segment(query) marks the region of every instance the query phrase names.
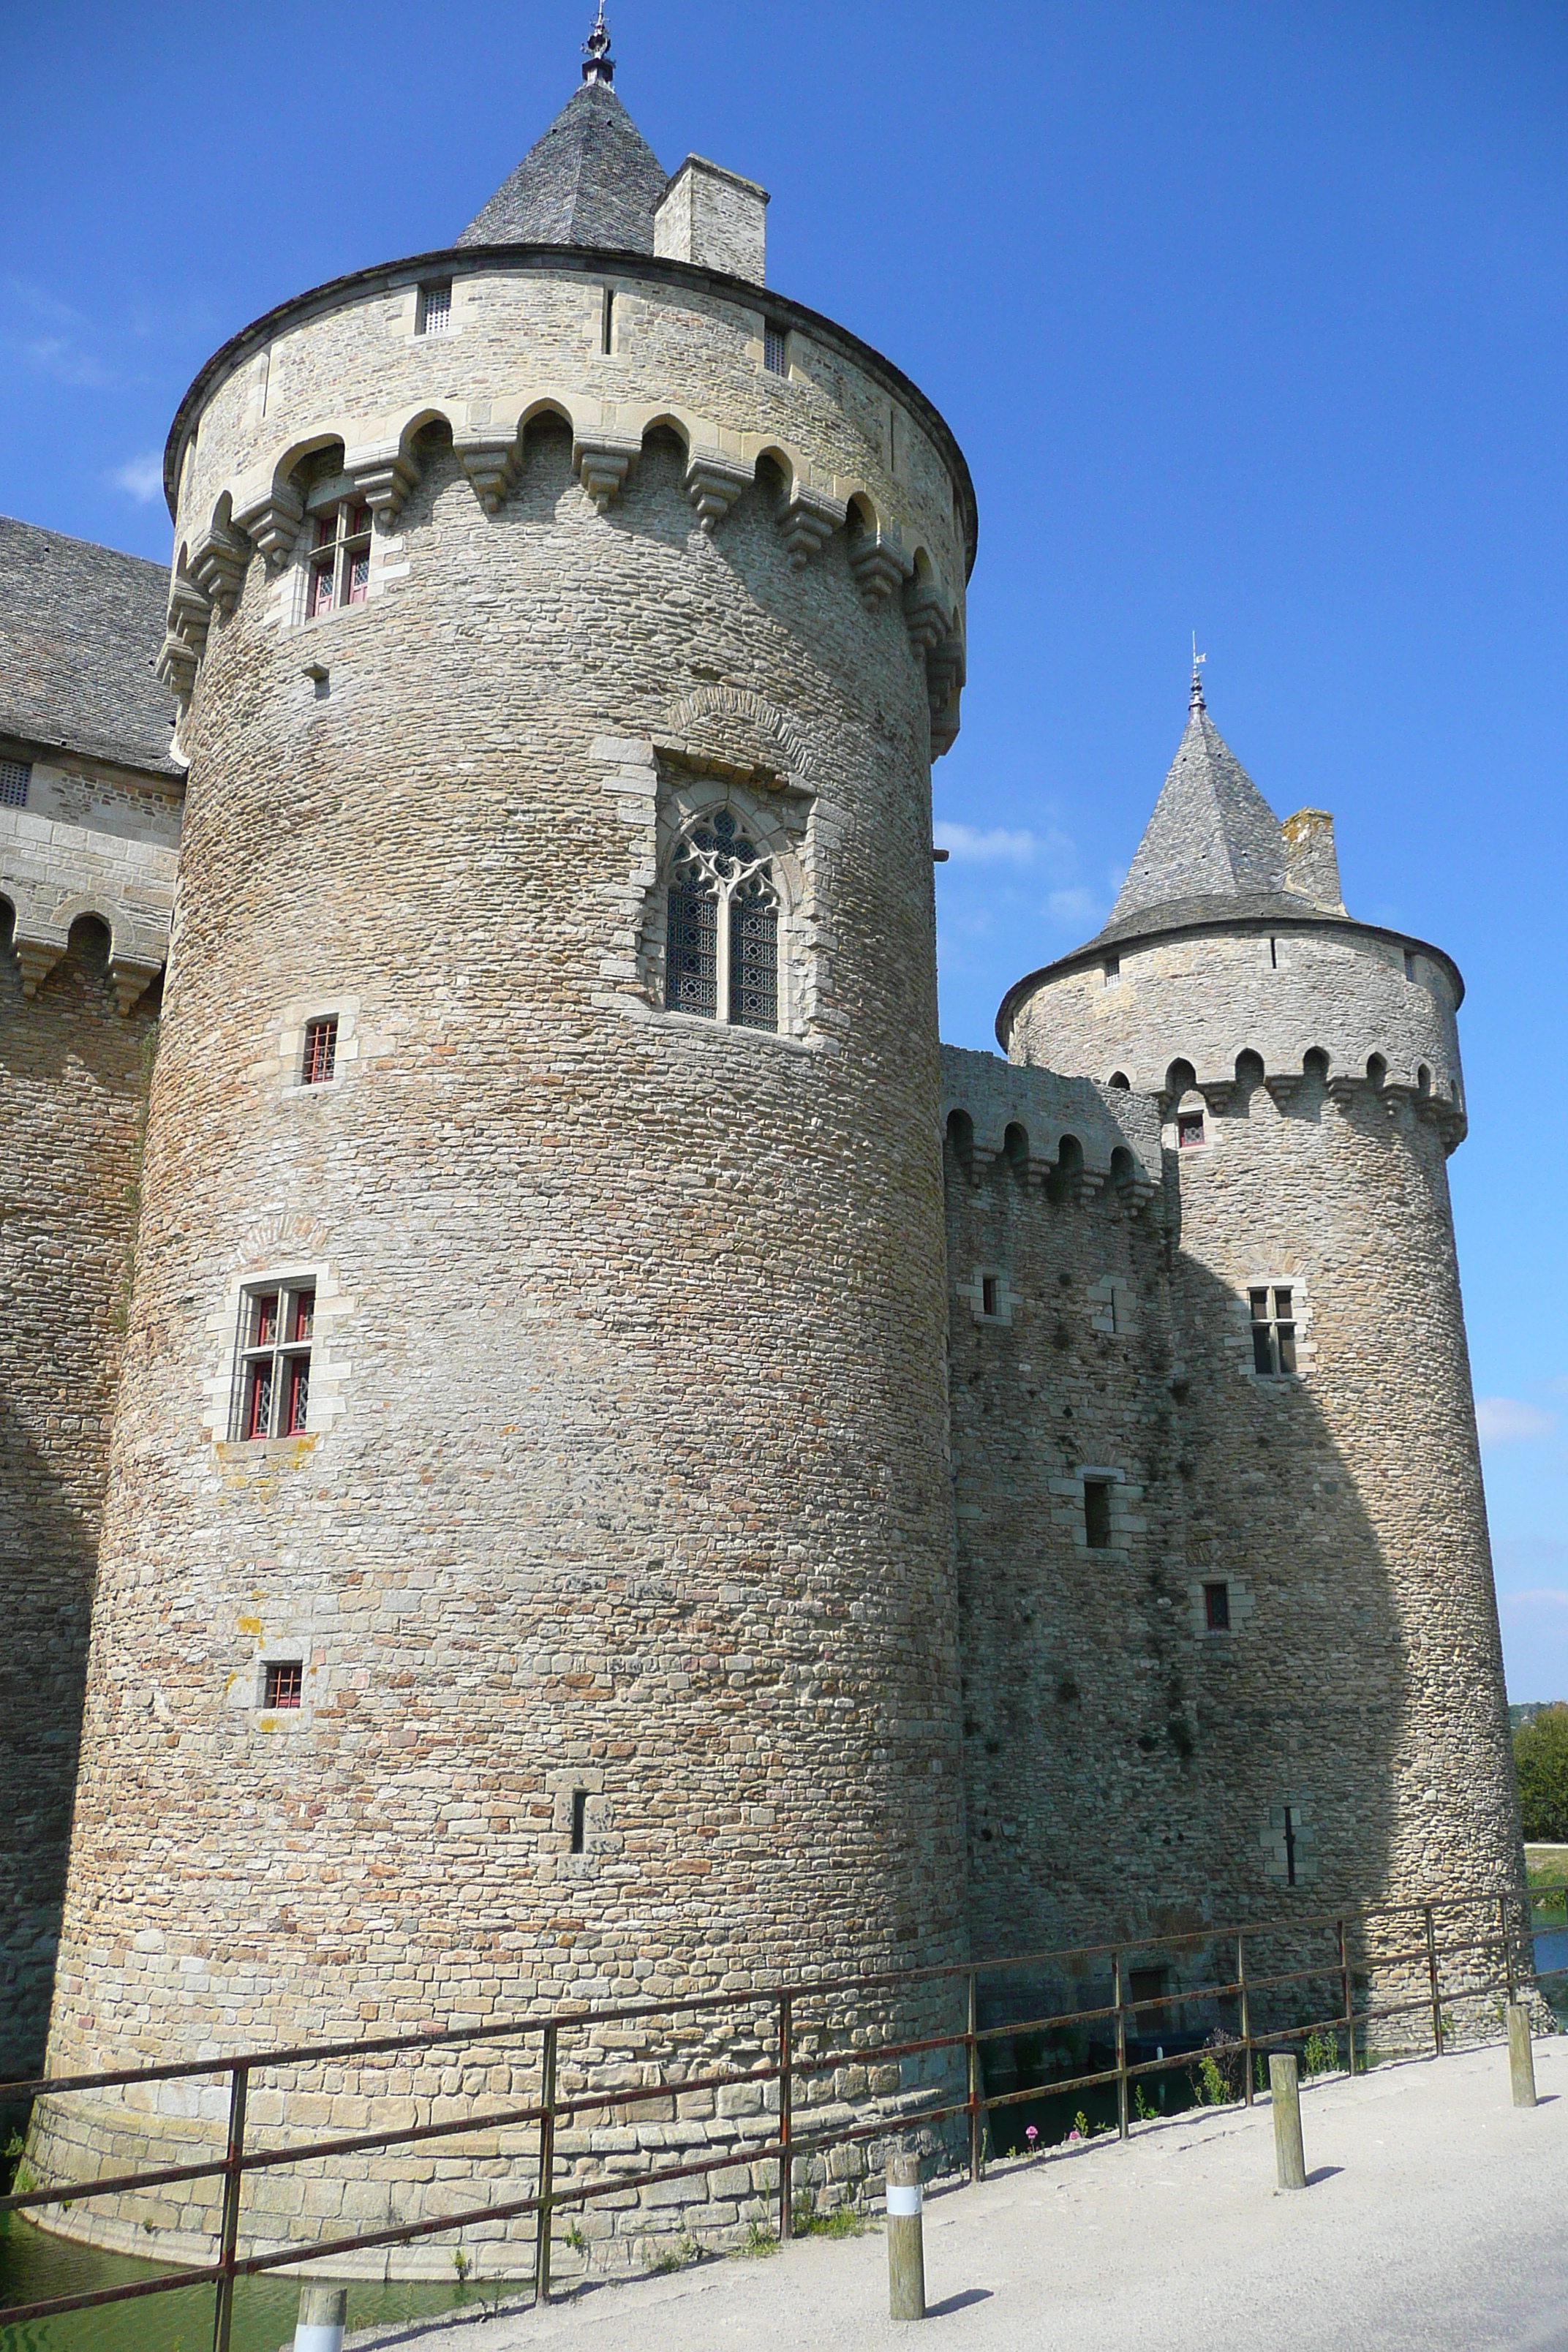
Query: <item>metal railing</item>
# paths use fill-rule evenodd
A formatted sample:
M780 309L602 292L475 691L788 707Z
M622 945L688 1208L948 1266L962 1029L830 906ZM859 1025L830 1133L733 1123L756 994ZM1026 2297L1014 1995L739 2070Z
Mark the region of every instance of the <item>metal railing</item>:
M128 2284L0 2309L0 2326L209 2284L214 2289L214 2352L228 2352L236 2284L241 2278L532 2216L532 2298L550 2300L552 2217L605 2197L761 2164L776 2167L777 2238L793 2236L796 2168L831 2149L964 2121L969 2181L983 2178L989 2113L1022 2103L1115 2085L1119 2135L1129 2137L1133 2086L1209 2057L1240 2056L1245 2103L1252 2104L1257 2055L1322 2033L1345 2034L1350 2074L1373 2024L1417 2012L1439 2057L1451 2039L1444 2001L1519 1992L1531 1923L1512 1895L1489 1892L1021 1954L992 1960L772 1985L760 1990L532 2014L494 2022L0 2084L0 2104L155 2084L227 2079L227 2131L224 2157L30 2189L0 2198L0 2212L26 2212L204 2181L222 2182L216 2261ZM398 2224L246 2254L238 2251L245 2182L278 2168L522 2127L534 2132L531 2193ZM538 2037L538 2098L453 2118L265 2147L247 2147L247 2104L254 2075L327 2063L530 2043ZM776 2124L752 2144L730 2145L688 2163L558 2181L557 2131L580 2118L757 2085L777 2085ZM560 2095L561 2036L608 2026L731 2017L761 2010L770 2018L773 2055L755 2064ZM903 2111L829 2129L796 2129L796 2086L814 2078L962 2051L963 2095ZM950 1985L964 1999L963 2031L833 2049L805 2047L801 2013L809 2005ZM1076 2029L1093 2057L1092 2029L1100 2028L1114 2063L1010 2091L985 2091L982 2056L1003 2039ZM1110 1968L1110 2002L982 2024L982 1989L1007 1972L1085 1979ZM1131 2055L1146 2018L1205 2003L1233 2005L1237 2028L1170 2055ZM1216 1946L1228 1960L1219 1979L1131 1999L1131 1962L1155 1954L1188 1957ZM1332 1938L1327 1956L1303 1968L1248 1969L1266 1938L1298 1943L1321 1934ZM1276 2025L1259 2021L1283 2001L1311 2008L1305 1990L1327 1980L1334 1989L1329 2013ZM1420 1987L1406 1998L1373 2000L1370 1978L1403 1975ZM1490 1923L1483 1931L1441 1941L1440 1926L1474 1927L1478 1915ZM1396 1930L1394 1949L1372 1948L1383 1927ZM830 2019L815 2030L831 2041Z

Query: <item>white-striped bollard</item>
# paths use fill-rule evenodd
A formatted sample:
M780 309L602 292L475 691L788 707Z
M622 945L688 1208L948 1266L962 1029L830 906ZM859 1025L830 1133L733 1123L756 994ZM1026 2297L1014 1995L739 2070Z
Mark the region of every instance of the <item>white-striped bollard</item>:
M890 2317L895 2320L921 2320L926 2315L923 2265L922 2200L919 2155L898 2153L889 2155L886 2169L886 2199Z
M329 2283L305 2282L301 2284L293 2352L342 2352L346 2325L347 2288Z

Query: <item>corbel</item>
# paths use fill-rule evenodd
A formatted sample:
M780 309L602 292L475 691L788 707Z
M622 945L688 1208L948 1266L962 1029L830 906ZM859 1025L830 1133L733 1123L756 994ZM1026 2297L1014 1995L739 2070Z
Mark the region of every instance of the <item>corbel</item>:
M172 583L165 624L170 636L181 638L199 662L205 650L211 619L211 604L208 598L191 578L176 574Z
M848 555L850 566L867 611L878 611L913 572L912 560L906 555L897 533L885 531L879 526L856 534L849 541Z
M808 488L798 488L775 518L794 569L802 570L846 522L847 504Z
M219 524L201 533L191 545L188 557L190 578L226 617L238 602L249 560L249 551L235 532Z
M750 472L715 451L697 451L692 454L685 476L685 488L689 499L697 511L702 531L710 537L744 490L751 486L752 478Z
M154 674L182 703L188 703L193 693L198 665L197 655L183 636L170 634L165 636L154 665Z
M384 445L346 455L343 470L353 483L356 497L369 506L384 530L395 522L407 497L419 479L419 468L411 457L396 446Z
M147 962L126 956L116 956L111 959L110 969L110 979L116 992L119 1012L122 1017L128 1017L134 1006L163 969L162 962Z
M917 653L929 653L950 634L951 624L947 604L934 574L916 581L905 598L904 616L910 641Z
M590 439L574 440L573 462L584 488L598 512L605 512L624 486L640 454L640 441L625 436L599 436Z
M506 439L493 438L454 439L454 449L486 513L496 514L510 492L521 463L521 445L517 436Z
M262 555L268 573L278 573L291 553L306 512L302 495L291 481L274 486L233 516L236 526L244 531Z
M25 937L17 933L13 937L13 948L22 977L24 997L31 1000L64 953L67 942L41 937Z

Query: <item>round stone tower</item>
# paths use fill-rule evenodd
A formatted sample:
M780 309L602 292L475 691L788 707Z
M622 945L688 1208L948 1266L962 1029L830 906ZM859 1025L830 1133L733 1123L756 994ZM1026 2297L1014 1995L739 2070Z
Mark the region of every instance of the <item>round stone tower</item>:
M1157 1097L1164 1125L1171 1326L1168 1394L1147 1418L1142 1476L1151 1549L1132 1607L1163 1594L1172 1740L1161 1791L1141 1789L1134 1807L1180 1880L1255 1916L1277 1895L1311 1909L1471 1885L1519 1889L1521 1853L1500 1643L1446 1164L1466 1129L1455 1016L1463 985L1452 960L1423 941L1350 919L1342 902L1331 817L1310 810L1279 824L1214 728L1194 672L1189 725L1109 925L1089 945L1019 982L1004 1000L996 1027L1009 1057Z
M164 668L183 700L188 815L147 1143L138 1265L116 1432L50 2062L58 2071L511 2011L542 2002L740 1984L770 1970L856 1971L952 1958L962 1947L962 1802L945 1444L943 1267L929 763L955 733L975 508L966 466L942 418L897 369L837 326L763 289L763 192L693 157L669 180L625 114L596 35L582 90L455 247L345 278L279 308L224 346L186 395L167 445L176 551ZM63 2168L212 2133L171 2105L157 2115L57 2113L39 2152Z

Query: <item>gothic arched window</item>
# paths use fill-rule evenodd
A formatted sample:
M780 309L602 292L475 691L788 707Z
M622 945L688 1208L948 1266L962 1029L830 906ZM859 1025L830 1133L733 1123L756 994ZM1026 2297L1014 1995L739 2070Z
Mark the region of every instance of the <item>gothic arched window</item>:
M667 890L666 1008L742 1026L776 1031L779 1025L779 893L773 876L771 855L749 838L732 811L723 809L689 822L674 852Z

